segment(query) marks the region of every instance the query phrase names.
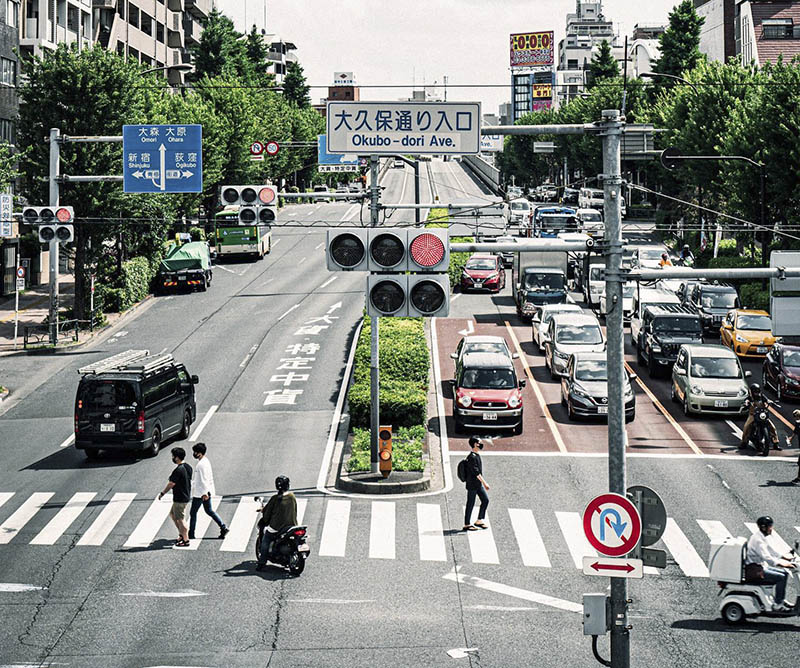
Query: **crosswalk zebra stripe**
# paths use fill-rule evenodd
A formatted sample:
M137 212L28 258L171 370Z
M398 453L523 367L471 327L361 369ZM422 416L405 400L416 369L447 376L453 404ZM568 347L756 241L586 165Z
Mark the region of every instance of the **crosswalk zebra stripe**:
M202 506L198 510L197 517L197 521L194 534L195 538L190 540L190 544L187 550L197 550L211 523L211 517L206 514ZM218 510L219 508L222 497L214 496L212 499L212 508ZM187 523L190 521L187 517Z
M330 556L345 557L351 503L349 500L333 499L327 502L323 529L320 541L319 556Z
M7 544L14 538L25 525L54 494L50 492L38 492L31 495L0 527L0 544Z
M524 509L508 508L508 512L524 565L535 567L552 567L548 555L542 537L540 533L532 510Z
M0 492L0 507L3 505L10 499L14 496L14 492Z
M395 542L396 516L394 502L372 501L369 549L369 557L376 559L395 559L396 555Z
M252 497L242 497L237 505L233 518L228 527L229 531L220 548L220 551L227 552L242 552L246 551L253 532L253 528L261 515L257 512L261 505Z
M85 546L100 546L104 542L135 497L137 493L115 493L86 532L81 536L76 545Z
M781 556L788 555L792 548L780 536L773 528L772 532L766 539L768 544ZM759 530L756 523L745 523L745 525L752 534L756 534Z
M674 559L686 576L693 577L709 577L709 572L704 562L673 518L669 517L667 521L662 539L665 545Z
M131 548L146 548L153 542L169 514L172 503L170 497L166 497L161 500L157 498L153 501L137 526L122 547Z
M43 545L51 545L55 543L73 523L90 502L97 495L94 493L80 492L74 494L70 500L63 506L55 516L30 542L30 544Z
M499 564L499 557L491 527L474 531L468 532L468 540L473 563L478 563ZM475 508L470 522L475 522L475 516L479 509Z
M447 561L440 506L436 504L416 503L420 561Z
M588 556L592 557L597 556L596 552L591 546L585 536L582 522L580 514L576 512L556 512L556 517L570 553L576 568L582 569L582 561L584 556Z
M307 498L296 498L297 506L297 521L298 525L302 525L304 520L306 508L307 508Z
M710 541L722 541L731 535L722 522L714 520L706 520L696 519L697 523L706 534Z

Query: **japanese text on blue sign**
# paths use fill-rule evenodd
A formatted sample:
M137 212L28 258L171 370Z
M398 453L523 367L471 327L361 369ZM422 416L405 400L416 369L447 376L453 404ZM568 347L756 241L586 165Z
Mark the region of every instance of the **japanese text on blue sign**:
M202 192L202 125L125 125L123 129L123 153L124 193L190 192Z

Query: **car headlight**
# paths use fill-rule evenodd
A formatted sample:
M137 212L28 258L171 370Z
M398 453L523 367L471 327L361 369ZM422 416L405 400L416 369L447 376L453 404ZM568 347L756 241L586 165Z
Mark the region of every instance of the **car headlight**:
M554 356L560 358L558 359L566 360L569 358L568 354L562 352L555 349L553 351Z
M498 273L494 273L489 275L483 280L486 282L496 280L500 277Z
M471 406L472 402L472 400L470 396L467 395L463 395L458 398L458 402L462 407L467 408Z
M514 409L518 407L521 403L521 398L515 395L510 398L508 403L510 408Z
M737 333L735 336L735 340L740 343L746 343L748 342L747 339L746 339Z
M584 390L579 387L574 385L572 389L573 394L574 394L581 397L589 398L589 396Z
M743 387L738 389L737 395L738 397L743 398L747 396L748 392L746 388Z
M658 344L653 344L651 347L652 352L655 353L661 353L662 349L660 345Z
M788 377L784 377L784 380L787 385L796 386L800 386L800 381L798 381L792 378Z
M698 385L693 385L692 384L691 389L692 394L699 395L703 395L703 391L701 387Z

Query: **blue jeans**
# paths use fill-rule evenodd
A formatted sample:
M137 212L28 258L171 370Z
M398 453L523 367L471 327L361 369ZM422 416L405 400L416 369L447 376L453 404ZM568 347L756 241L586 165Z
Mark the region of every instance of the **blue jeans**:
M271 544L278 534L277 532L273 533L265 529L261 540L260 551L260 556L258 560L258 566L264 566L267 562Z
M477 495L480 499L480 505L478 515L478 520L482 520L486 517L486 512L489 502L489 498L487 493L483 487L478 488L480 489L474 490L467 489L467 500L465 512L464 526L471 524L471 517Z
M764 567L764 577L763 582L766 584L775 584L775 600L776 604L782 603L784 600L788 577L788 573L784 568Z
M209 495L207 499L203 501L202 497L193 497L192 500L190 510L190 520L189 533L190 537L194 537L198 511L202 504L204 511L221 529L225 528L225 524L214 511L212 507L211 496Z

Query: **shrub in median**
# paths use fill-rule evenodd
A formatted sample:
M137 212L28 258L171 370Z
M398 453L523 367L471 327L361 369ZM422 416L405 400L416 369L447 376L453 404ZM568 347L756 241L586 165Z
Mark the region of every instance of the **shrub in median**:
M382 423L397 426L411 427L417 425L425 425L427 418L427 387L414 382L386 378L382 374L380 384L380 419ZM368 377L366 381L354 383L349 389L348 398L352 426L369 429L370 425L370 383Z
M430 358L421 318L382 318L380 322L380 331L379 335L380 349L379 362L381 379L407 380L427 387ZM354 382L369 382L371 350L371 321L369 317L365 317L361 334L356 348Z
M393 429L392 448L392 456L393 470L402 471L419 471L424 469L424 461L421 457L425 438L425 428L419 425L409 428L402 428ZM353 430L353 440L351 448L351 456L347 464L347 470L351 472L370 470L370 433L368 429L358 429Z

